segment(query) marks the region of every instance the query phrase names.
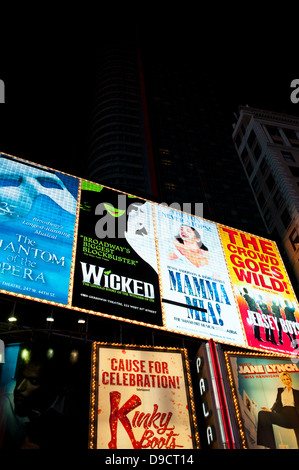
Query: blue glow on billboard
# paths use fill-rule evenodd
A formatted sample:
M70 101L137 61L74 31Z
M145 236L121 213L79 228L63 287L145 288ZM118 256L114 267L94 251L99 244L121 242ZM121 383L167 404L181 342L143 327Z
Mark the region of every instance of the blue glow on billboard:
M7 158L0 157L0 289L58 303L67 304L68 300L77 200L79 181L75 178L49 170Z

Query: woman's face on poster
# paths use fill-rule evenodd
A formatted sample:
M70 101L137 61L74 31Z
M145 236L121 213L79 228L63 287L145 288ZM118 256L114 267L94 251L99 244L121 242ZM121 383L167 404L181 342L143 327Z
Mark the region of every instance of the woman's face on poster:
M194 241L196 240L196 236L194 231L191 227L183 225L180 229L180 234L181 238L185 241Z
M292 380L290 376L286 374L285 374L281 376L281 379L284 385L288 388L290 388L292 385Z

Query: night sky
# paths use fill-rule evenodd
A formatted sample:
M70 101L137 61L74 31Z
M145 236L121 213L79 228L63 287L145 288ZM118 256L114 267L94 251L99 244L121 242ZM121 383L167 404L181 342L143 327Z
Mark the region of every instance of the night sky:
M235 17L229 10L219 11L219 7L210 7L210 11L197 12L186 9L157 14L144 6L144 13L135 11L135 20L125 21L125 17L118 21L109 13L89 9L74 11L38 11L35 17L27 10L2 17L0 75L5 84L5 104L0 104L0 151L49 166L76 176L84 176L87 149L86 138L89 121L89 108L94 72L94 59L105 36L112 36L121 30L124 37L136 28L147 53L147 57L175 65L178 69L187 66L198 73L202 70L208 75L229 123L233 123L233 112L237 112L238 105L246 105L299 115L299 104L292 104L290 98L291 91L290 84L293 79L298 77L296 42L292 39L296 32L290 22L295 12L277 13L277 19L272 15L271 20L256 10L239 12Z
M243 105L292 114L299 117L299 104L293 104L290 99L292 79L299 78L298 61L298 13L293 5L287 12L280 3L268 3L237 2L235 7L230 7L230 2L213 2L203 8L202 2L185 2L183 7L181 2L174 8L174 3L159 2L158 7L152 2L140 2L129 11L129 2L121 2L124 10L120 13L118 4L110 1L111 9L104 10L101 1L83 6L82 2L76 2L77 7L57 7L52 3L38 3L31 7L28 2L16 3L12 1L11 11L7 14L1 4L0 19L0 78L5 84L5 103L0 105L0 151L80 177L85 177L87 146L86 140L89 123L89 110L94 72L94 60L105 36L112 36L121 30L124 36L137 29L148 58L152 58L180 69L186 67L194 69L194 74L200 74L201 69L208 76L228 122L232 124L239 105Z

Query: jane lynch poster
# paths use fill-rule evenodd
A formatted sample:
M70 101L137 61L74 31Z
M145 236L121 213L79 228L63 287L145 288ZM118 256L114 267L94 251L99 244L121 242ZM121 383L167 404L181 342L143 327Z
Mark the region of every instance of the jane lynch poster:
M238 423L242 433L242 444L244 448L253 449L298 449L299 439L299 365L298 360L284 357L268 356L247 353L233 353L227 352L225 354L231 385L237 408Z

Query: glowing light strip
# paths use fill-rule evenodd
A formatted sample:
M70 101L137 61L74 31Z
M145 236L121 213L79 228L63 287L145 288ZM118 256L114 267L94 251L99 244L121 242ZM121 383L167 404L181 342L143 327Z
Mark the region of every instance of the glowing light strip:
M72 257L71 263L70 278L69 288L68 301L68 306L70 306L71 308L74 279L75 268L76 254L77 248L78 232L79 222L80 208L82 192L82 180L79 179L78 191L77 200L76 216L74 230L73 244Z
M22 163L53 172L57 172L73 178L78 181L78 186L77 209L74 230L73 246L71 263L70 280L67 304L55 302L50 300L44 299L0 289L0 293L11 295L15 297L39 302L58 307L61 307L84 313L100 316L114 320L126 322L157 329L163 331L206 340L210 340L212 336L206 336L170 328L166 328L165 313L165 308L163 295L160 260L159 255L155 206L162 205L143 198L102 185L98 185L116 192L124 194L131 197L138 197L138 199L151 204L153 221L155 243L158 274L159 289L161 301L162 320L163 326L153 325L153 324L125 318L115 315L108 314L103 312L90 310L76 307L72 305L72 295L73 289L77 243L78 239L79 211L81 201L82 189L82 179L59 170L54 170L46 166L40 164L36 164L24 159L19 158L2 152L0 152L0 156ZM230 345L236 347L240 347L265 353L265 348L248 346L244 325L240 312L227 261L224 251L224 247L222 238L220 234L219 227L227 227L224 225L209 221L216 225L220 242L222 247L223 255L231 285L232 291L239 316L239 320L246 343L244 344L234 343L217 337L216 341L220 343ZM274 242L279 259L283 268L294 298L296 297L279 251L275 242ZM272 354L282 356L283 354L279 351L270 350ZM291 351L285 357L293 357ZM183 212L175 208L172 208L178 212ZM256 235L252 235L258 238L263 238ZM247 233L242 231L238 229L238 232ZM194 307L192 308L201 310L202 309ZM83 181L89 182L87 179Z
M217 389L217 394L219 398L220 409L223 425L223 430L225 434L225 441L223 441L227 443L227 448L234 448L235 446L233 442L233 439L229 422L227 415L227 406L225 396L225 392L224 390L220 372L215 344L213 340L209 340L209 344L207 345L207 349L210 353L211 360L214 373L215 377L215 381Z

